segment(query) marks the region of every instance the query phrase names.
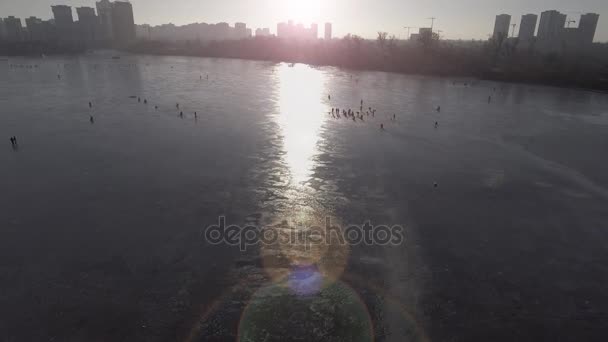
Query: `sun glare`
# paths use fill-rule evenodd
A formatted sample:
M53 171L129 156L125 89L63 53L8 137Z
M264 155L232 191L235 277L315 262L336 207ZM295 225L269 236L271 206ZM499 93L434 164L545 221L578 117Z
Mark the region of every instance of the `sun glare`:
M318 22L321 18L322 7L321 4L322 0L280 0L281 15L285 17L285 20L291 20L308 25L314 22Z

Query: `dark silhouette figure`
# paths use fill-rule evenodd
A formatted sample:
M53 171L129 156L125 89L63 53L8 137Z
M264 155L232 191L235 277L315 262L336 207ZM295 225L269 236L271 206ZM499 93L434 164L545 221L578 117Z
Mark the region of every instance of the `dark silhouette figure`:
M144 104L147 104L147 99L144 99Z
M93 124L94 124L94 117L92 116L90 116L90 123Z
M434 187L437 188L438 187L438 183L436 182L434 182Z
M441 106L438 106L436 110L438 112L442 111L441 110Z
M141 98L139 96L138 98L138 102L141 102Z
M180 111L180 117L183 118L183 112Z
M197 117L197 113L195 110L194 114L195 120Z
M328 95L328 100L331 100L331 95Z
M384 125L382 124L380 124L380 129L383 130L384 130Z
M492 99L492 97L490 96L488 96L488 103L490 103Z
M176 108L179 108L179 103L176 103Z
M156 106L155 104L155 110L159 109L158 108L157 104Z
M91 107L92 109L92 104L90 101L88 104L90 109Z
M17 139L15 136L11 136L13 137L10 137L11 145L13 149L13 150L17 151L18 150L18 146Z
M438 122L436 121L434 125L435 128L439 127L438 126Z

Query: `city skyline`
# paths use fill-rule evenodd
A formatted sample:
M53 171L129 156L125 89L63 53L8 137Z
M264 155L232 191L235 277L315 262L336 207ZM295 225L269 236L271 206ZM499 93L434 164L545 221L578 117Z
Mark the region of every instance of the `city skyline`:
M270 34L276 34L277 24L289 20L308 26L314 22L322 28L327 21L333 23L333 37L341 37L349 33L356 34L366 38L375 38L378 31L385 31L403 39L407 38L405 26L417 27L430 27L429 17L436 17L435 28L442 31L442 37L448 39L487 39L493 32L495 15L502 13L511 14L511 23L517 23L516 36L519 31L519 24L522 16L529 13L538 15L545 10L554 9L567 15L568 20L576 20L571 27L577 27L580 14L589 12L597 13L602 17L608 14L608 5L605 1L591 0L580 1L575 8L564 1L539 1L532 4L521 2L512 3L461 1L457 5L451 2L420 3L385 0L378 2L363 0L306 1L302 0L261 0L255 3L239 0L230 0L219 3L185 0L176 0L172 2L171 11L167 11L166 3L160 1L144 0L131 0L135 13L135 24L148 24L153 26L172 23L179 26L194 23L245 22L249 28L270 28ZM85 0L40 0L24 2L16 0L5 0L0 5L0 12L2 17L14 16L23 20L31 16L46 19L52 18L51 5L71 5L74 11L78 7L95 7L95 1ZM594 42L608 42L608 22L599 20ZM472 6L476 9L475 14L460 9Z

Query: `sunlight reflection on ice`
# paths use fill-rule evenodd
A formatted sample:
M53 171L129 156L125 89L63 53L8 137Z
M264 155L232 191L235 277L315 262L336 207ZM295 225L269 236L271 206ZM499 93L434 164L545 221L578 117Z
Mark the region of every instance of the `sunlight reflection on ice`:
M279 86L279 109L278 122L282 131L286 162L290 170L292 185L300 185L309 179L313 165L313 158L317 152L317 146L320 130L325 119L325 110L321 99L327 95L324 91L323 73L304 65L296 65L290 68L287 64L283 64L278 68Z

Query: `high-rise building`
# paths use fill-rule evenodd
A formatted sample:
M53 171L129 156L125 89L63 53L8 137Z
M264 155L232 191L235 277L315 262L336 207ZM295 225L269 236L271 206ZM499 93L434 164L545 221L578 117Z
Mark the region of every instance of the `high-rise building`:
M97 21L97 19L94 8L90 7L79 7L75 9L77 10L78 20L81 22L93 23Z
M4 24L4 21L1 17L0 19L0 41L5 40L6 38L6 36Z
M78 17L78 32L79 30L81 40L85 42L91 43L97 40L96 37L97 26L98 24L97 17L93 8L89 7L78 7L76 9Z
M27 30L27 40L34 41L42 41L46 39L45 35L45 31L44 22L40 19L33 16L25 19Z
M62 5L54 5L56 6L51 6L55 22L55 24L59 40L66 42L71 42L75 40L75 36L74 23L72 15L72 10L70 6Z
M310 39L314 39L314 40L318 39L318 25L316 23L312 23L314 24L311 24L310 33Z
M583 14L580 18L578 30L579 30L580 38L583 44L592 44L595 34L597 26L599 19L599 14L591 13Z
M431 39L433 39L433 29L429 27L422 27L418 29L418 34L416 35L417 39L421 39L427 41Z
M565 25L566 19L566 15L554 10L549 11L545 11L541 13L537 36L539 40L555 40L559 39L561 35Z
M20 19L13 16L10 16L4 19L4 27L6 40L13 42L18 41L22 41L24 37L23 36L23 29L22 24Z
M212 32L212 39L217 40L222 40L231 39L231 29L232 29L228 23L224 22L220 22L215 25Z
M260 29L256 29L256 36L270 36L270 32L269 28L258 28Z
M496 16L494 29L493 34L493 38L496 39L503 38L507 38L508 36L509 29L511 18L511 16L507 14L501 14Z
M332 38L332 24L330 23L325 23L324 39L327 40L331 40Z
M285 23L278 23L277 26L277 35L278 37L282 37L286 36L287 26L287 24Z
M308 28L304 27L303 23L298 23L294 25L293 21L290 20L286 23L279 23L277 26L277 33L278 37L283 38L294 39L299 40L303 40L318 39L318 25L314 23Z
M133 42L136 38L133 11L131 3L122 1L117 1L112 4L112 18L114 42L120 45L127 45Z
M73 20L72 11L71 7L66 5L55 5L51 6L56 26L64 28L71 28L73 24Z
M112 16L113 8L112 3L108 0L103 0L96 2L96 6L98 17L98 26L99 39L105 41L112 41L114 36L113 31L114 30Z
M142 25L136 25L136 35L137 39L148 40L153 39L151 38L152 34L152 28L149 24L146 24Z
M236 23L235 24L235 29L234 31L235 37L233 38L238 39L243 39L247 37L247 27L245 23L238 22Z
M537 22L538 16L534 14L527 14L522 16L519 30L519 34L518 36L520 40L524 41L528 41L533 39L536 28L536 24Z

